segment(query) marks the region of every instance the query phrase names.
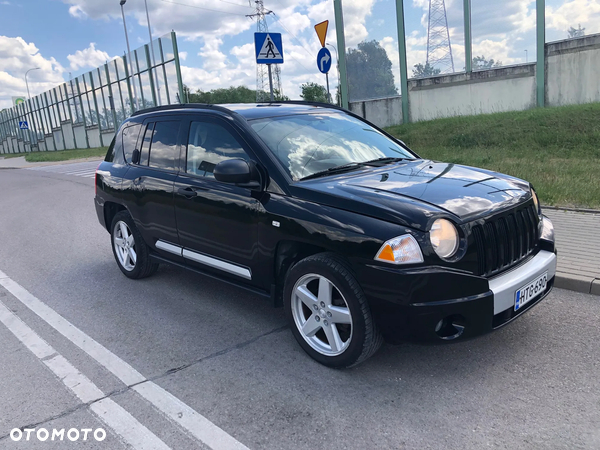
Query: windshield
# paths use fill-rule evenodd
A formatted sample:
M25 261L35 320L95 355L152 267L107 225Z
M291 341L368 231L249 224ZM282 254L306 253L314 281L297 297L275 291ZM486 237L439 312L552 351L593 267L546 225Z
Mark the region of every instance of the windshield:
M258 119L249 123L283 165L291 177L295 181L329 169L354 163L361 163L382 158L400 158L415 159L414 155L394 141L365 123L346 114L334 113L322 113L318 114L308 114Z

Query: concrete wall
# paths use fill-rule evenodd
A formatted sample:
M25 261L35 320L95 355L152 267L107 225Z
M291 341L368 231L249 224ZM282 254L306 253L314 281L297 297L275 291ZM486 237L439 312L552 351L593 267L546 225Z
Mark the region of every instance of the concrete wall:
M349 104L349 109L353 112L382 127L390 126L402 123L402 105L401 96L397 96L393 97L357 102L353 102Z
M522 110L534 107L536 103L535 88L535 64L527 64L470 73L464 73L432 78L409 80L409 108L410 120L414 122L452 116L483 114L515 110Z
M413 122L451 116L484 114L497 112L525 110L536 106L536 67L534 63L474 72L446 75L421 79L410 79L408 87L409 113L409 121ZM600 33L580 38L561 41L546 44L546 78L545 93L547 106L555 106L593 102L600 102ZM402 123L401 96L388 98L361 101L349 103L351 110L379 126L385 127Z
M600 101L600 35L592 35L581 38L567 40L546 44L546 100L548 106L556 106L594 102Z

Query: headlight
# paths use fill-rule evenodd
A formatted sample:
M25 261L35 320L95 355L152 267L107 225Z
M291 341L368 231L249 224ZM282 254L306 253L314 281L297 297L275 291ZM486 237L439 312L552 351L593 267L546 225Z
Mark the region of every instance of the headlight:
M456 228L449 220L443 219L437 219L433 224L430 231L430 241L436 254L442 258L449 258L455 255L458 249L459 243L459 236Z
M374 259L380 261L396 264L405 264L422 263L424 260L421 250L415 238L411 235L407 234L389 240L384 243L377 254Z
M535 207L538 214L539 215L541 216L542 214L540 205L539 200L537 194L533 188L531 188L531 192Z

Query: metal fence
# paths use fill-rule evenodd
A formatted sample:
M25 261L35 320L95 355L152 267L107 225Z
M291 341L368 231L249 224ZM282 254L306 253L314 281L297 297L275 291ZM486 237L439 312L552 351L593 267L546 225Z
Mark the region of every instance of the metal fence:
M175 32L170 33L153 40L154 56L148 44L131 52L131 63L133 67L133 76L129 73L131 65L127 55L114 59L95 69L13 107L0 112L0 154L100 147L109 145L119 125L136 110L167 104L181 103L184 95Z

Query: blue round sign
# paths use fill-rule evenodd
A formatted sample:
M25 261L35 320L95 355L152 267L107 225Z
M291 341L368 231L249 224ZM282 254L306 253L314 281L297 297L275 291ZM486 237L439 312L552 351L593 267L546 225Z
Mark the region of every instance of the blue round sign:
M317 64L318 68L321 73L327 74L331 68L332 60L331 54L327 48L323 47L318 53L317 58Z

